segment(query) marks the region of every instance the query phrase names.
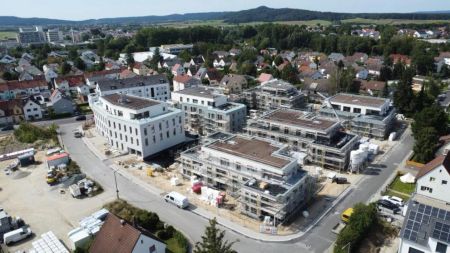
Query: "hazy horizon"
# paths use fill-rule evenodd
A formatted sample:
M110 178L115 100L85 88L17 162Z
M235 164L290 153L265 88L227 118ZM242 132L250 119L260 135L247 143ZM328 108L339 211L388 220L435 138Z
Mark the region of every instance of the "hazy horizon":
M0 12L0 16L14 16L26 18L32 17L69 20L79 20L124 17L179 14L205 12L237 11L254 8L264 5L273 8L292 8L319 11L359 13L362 12L372 13L401 12L403 13L425 11L439 11L450 10L450 1L444 2L441 0L429 0L425 2L422 0L379 0L375 2L377 6L372 6L375 1L363 0L346 0L342 1L330 0L302 1L304 0L283 0L277 1L259 0L261 1L251 0L246 1L232 0L224 1L212 0L208 3L198 0L183 1L179 0L174 0L161 3L150 0L135 0L131 4L124 1L114 0L96 0L92 1L84 0L79 0L75 2L47 0L17 0L3 3Z

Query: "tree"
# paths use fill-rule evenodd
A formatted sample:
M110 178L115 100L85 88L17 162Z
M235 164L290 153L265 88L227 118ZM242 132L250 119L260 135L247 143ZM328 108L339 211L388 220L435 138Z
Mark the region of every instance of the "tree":
M158 68L158 64L161 60L162 56L161 56L159 48L156 48L153 55L152 59L150 61L150 66L153 70L157 70Z
M194 253L232 253L236 252L231 248L235 242L224 241L225 231L221 231L221 230L217 228L217 223L216 218L209 221L209 226L206 228L205 233L202 237L202 241L195 244Z
M430 127L435 128L437 135L440 136L446 135L448 131L447 122L447 116L444 110L437 104L433 104L433 105L426 107L414 116L414 121L412 124L412 128L413 135L416 139L424 128Z
M286 81L291 82L289 83L295 84L299 83L298 72L297 68L296 68L289 63L282 69L281 74L281 78Z
M403 75L400 81L398 82L397 87L394 93L394 104L400 113L405 114L408 116L412 116L412 115L415 111L415 97L412 88L412 80L411 76L407 73L403 73Z
M70 72L72 67L69 63L65 62L60 66L60 67L59 71L61 75L66 75Z
M69 55L69 59L74 60L78 57L78 53L76 49L77 48L72 48L69 50L68 57Z
M438 134L435 128L431 127L426 127L421 129L419 133L416 133L415 138L415 144L413 149L414 151L414 161L422 163L426 163L434 159L437 145L439 138Z
M274 62L276 66L278 66L283 63L283 58L282 57L278 55L278 56L275 57Z
M85 70L87 66L86 65L84 61L79 57L77 57L74 62L75 67L81 70Z
M389 86L387 82L386 81L382 91L381 96L382 97L387 98L389 95Z
M436 99L439 95L441 93L440 86L434 79L429 79L431 80L427 80L424 84L426 86L427 94L433 98Z
M132 53L127 53L126 57L127 65L130 67L134 65L135 61L133 56Z

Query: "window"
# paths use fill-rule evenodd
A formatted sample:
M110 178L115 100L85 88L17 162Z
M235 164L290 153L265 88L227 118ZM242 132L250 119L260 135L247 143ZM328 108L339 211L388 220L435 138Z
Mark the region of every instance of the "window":
M236 164L236 170L240 171L241 169L241 164L237 163Z
M193 99L193 101L191 101L195 104L198 104L198 100L197 99Z
M147 128L144 128L144 135L147 136Z
M153 136L153 143L156 143L156 138L157 137Z
M139 139L136 139L136 145L139 146Z
M447 251L447 245L443 244L444 243L437 242L436 251L436 253L446 253Z
M442 180L442 184L445 185L447 184L447 181L446 180Z
M159 125L159 129L161 132L162 128L162 125L160 121Z
M135 128L135 134L138 135L138 130L139 129Z
M353 111L355 113L361 113L361 109L359 108L354 108Z
M425 186L421 186L421 190L424 191L429 191L429 193L432 193L432 188Z
M229 166L229 161L225 159L221 159L220 162L221 165L224 166Z
M430 177L430 182L436 181L435 180L435 178L434 177Z
M410 247L408 251L408 253L424 253L424 252L411 247Z
M133 138L131 136L130 139L131 144L133 144Z
M168 130L166 133L167 138L171 137L170 136L170 134Z

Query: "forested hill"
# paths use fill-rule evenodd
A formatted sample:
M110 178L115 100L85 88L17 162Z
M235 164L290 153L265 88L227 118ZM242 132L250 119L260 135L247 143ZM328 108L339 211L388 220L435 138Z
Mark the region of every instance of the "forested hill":
M311 11L307 10L286 8L275 9L262 6L255 9L245 10L236 12L232 12L224 15L225 21L231 23L242 23L264 21L270 22L271 21L284 21L307 20L326 20L333 21L356 18L377 19L401 19L424 20L445 20L450 19L450 13L423 12L419 13L345 13L327 12Z
M63 20L40 18L24 18L9 16L0 16L0 26L19 26L42 25L81 25L104 24L154 24L168 22L200 21L213 20L224 20L229 23L265 22L280 21L314 20L316 19L332 21L355 18L382 19L401 19L424 20L450 20L450 13L431 12L409 13L346 13L322 12L287 8L275 9L262 6L258 8L234 12L213 12L199 13L177 14L162 16L122 17L114 18L92 19L80 21Z

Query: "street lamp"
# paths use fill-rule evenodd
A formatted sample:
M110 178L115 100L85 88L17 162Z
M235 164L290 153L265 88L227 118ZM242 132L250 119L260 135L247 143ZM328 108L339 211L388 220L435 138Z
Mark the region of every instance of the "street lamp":
M116 176L117 170L114 170L113 168L114 182L115 180L116 195L117 200L119 200L119 191L117 183L117 179Z

